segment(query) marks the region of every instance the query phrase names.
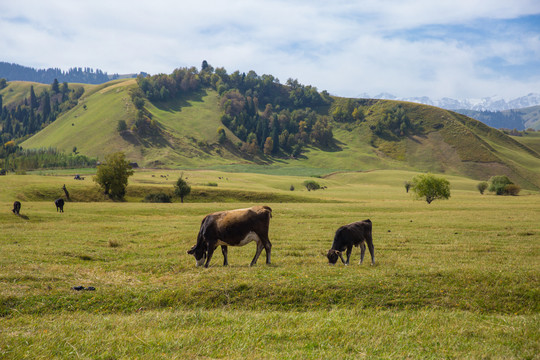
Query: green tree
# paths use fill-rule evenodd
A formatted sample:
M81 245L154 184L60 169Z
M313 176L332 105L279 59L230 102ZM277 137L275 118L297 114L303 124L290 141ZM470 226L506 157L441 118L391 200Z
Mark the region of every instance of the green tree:
M35 94L33 85L31 85L30 90L30 105L31 109L34 109L38 107L37 99Z
M504 195L505 193L505 187L508 185L513 184L513 183L507 176L503 175L497 175L499 176L494 176L490 178L490 182L489 189L487 189L491 192L495 192L498 195Z
M221 125L217 130L218 138L218 142L221 144L225 143L227 139L226 133L224 128Z
M183 178L182 174L179 179L177 181L175 185L175 188L174 193L179 197L180 197L182 203L183 203L184 197L190 194L191 190L191 188Z
M58 94L60 92L59 83L57 79L55 78L51 86L51 90L56 94Z
M269 155L271 154L274 147L274 143L272 138L271 137L267 137L265 142L264 145L264 153L265 155Z
M303 184L306 188L308 191L320 189L320 186L316 181L312 180L307 180L303 182Z
M129 176L133 175L133 171L123 152L117 152L107 155L105 158L105 162L98 166L96 175L93 179L104 191L104 193L114 200L121 200L124 198Z
M127 124L125 120L119 120L117 124L117 131L120 132L127 130Z
M484 181L477 184L477 188L482 195L483 195L485 191L488 187L489 186L487 182Z
M51 116L51 110L50 97L49 92L45 90L45 91L42 92L41 99L41 103L43 106L43 119L44 121L48 121L50 116ZM50 119L53 120L55 119Z
M449 181L444 178L437 177L431 174L423 174L415 176L412 180L412 184L411 189L415 194L418 199L424 198L428 204L437 199L448 199L450 196L450 185Z

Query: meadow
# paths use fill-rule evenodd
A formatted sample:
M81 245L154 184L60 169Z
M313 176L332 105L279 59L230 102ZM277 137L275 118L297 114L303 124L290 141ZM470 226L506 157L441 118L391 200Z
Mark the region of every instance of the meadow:
M0 359L53 359L57 358L112 359L257 358L272 359L447 358L536 359L540 353L540 229L539 225L540 193L525 190L518 196L481 195L475 188L478 181L447 175L452 187L451 199L427 204L406 194L403 182L416 174L405 171L338 172L322 177L195 171L139 171L131 178L126 203L103 200L87 173L85 181L75 181L70 171L0 176ZM262 255L257 266L248 267L255 250L254 244L229 249L229 267L223 267L221 252L217 250L208 269L196 268L194 258L185 252L195 243L202 217L214 211L245 207L261 203L274 209L270 229L273 265L267 266ZM329 266L325 256L338 226L366 218L372 219L376 266L359 265L360 249L354 248L350 266ZM193 187L193 194L185 203L159 204L141 202L148 191L169 191L181 173ZM66 203L65 213L57 213L51 200L62 195L61 185L66 184L74 201ZM314 179L328 189L309 192L300 184L307 179ZM22 200L21 217L10 212L14 199ZM74 291L74 286L95 287L95 291Z

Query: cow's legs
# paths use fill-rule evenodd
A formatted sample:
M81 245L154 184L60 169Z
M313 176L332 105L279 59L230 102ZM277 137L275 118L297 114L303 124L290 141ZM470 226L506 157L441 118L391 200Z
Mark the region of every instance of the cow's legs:
M206 262L204 266L208 269L209 263L213 255L213 253L216 247L213 245L208 244L207 257L207 258Z
M228 255L228 250L227 246L222 245L221 248L224 259L223 267L224 266L228 266L228 258L227 253Z
M261 243L263 242L259 240L258 242L257 240L257 246L256 253L250 265L250 266L254 266L256 263L264 247L265 246Z
M361 244L360 242L361 254L360 264L362 264L364 259L366 247L364 242L362 242Z
M269 240L267 236L266 237L264 240L264 246L266 254L266 264L271 264L271 249L272 245Z
M366 241L368 246L371 257L371 265L373 265L375 264L374 259L375 255L374 251L374 247L372 239L369 239Z
M348 246L347 249L346 253L347 257L347 259L345 265L349 265L349 262L352 251L352 246Z

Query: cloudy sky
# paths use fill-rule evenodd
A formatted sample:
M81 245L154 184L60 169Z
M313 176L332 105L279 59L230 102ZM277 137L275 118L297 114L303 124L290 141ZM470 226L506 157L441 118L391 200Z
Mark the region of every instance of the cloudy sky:
M540 0L360 0L356 1L282 0L221 1L163 0L143 1L121 0L20 0L16 1L0 1L0 60L37 68L57 67L66 70L72 67L98 68L109 73L171 73L176 67L199 66L206 59L213 67L225 67L228 72L253 70L258 74L273 74L284 84L289 77L339 96L375 95L385 91L399 97L428 96L434 98L451 97L459 99L498 96L508 99L540 91Z

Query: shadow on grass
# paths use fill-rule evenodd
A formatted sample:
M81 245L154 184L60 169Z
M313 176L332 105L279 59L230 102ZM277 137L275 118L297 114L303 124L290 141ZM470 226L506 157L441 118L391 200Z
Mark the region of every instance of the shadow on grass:
M203 97L207 96L207 90L201 90L199 91L181 95L178 97L169 101L153 101L152 104L160 110L170 112L179 112L184 107L190 107L192 106L190 102L202 102Z

